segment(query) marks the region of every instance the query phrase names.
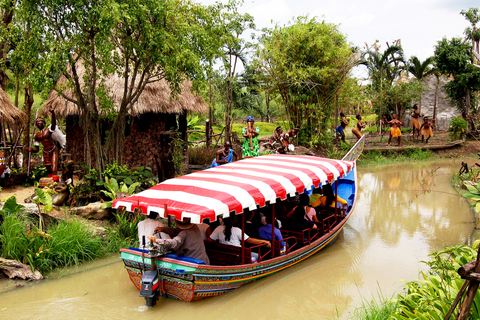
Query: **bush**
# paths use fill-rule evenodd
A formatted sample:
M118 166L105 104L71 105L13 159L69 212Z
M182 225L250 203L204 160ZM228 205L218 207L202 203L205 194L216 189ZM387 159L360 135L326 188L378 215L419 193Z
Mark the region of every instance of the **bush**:
M189 160L190 164L195 165L210 165L213 160L216 156L216 151L213 147L207 148L204 146L201 147L191 148L188 149L189 156Z
M451 132L450 135L452 139L452 140L456 140L460 138L467 129L467 121L464 119L460 117L454 117L450 122L449 131Z

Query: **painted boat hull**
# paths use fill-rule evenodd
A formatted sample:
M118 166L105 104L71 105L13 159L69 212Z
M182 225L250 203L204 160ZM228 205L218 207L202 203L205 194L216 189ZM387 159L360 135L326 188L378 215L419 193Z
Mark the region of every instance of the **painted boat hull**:
M256 263L231 266L220 266L195 264L165 257L155 258L155 265L161 276L160 291L162 296L181 300L189 302L226 293L243 285L290 267L306 259L334 242L351 215L355 206L356 200L353 196L353 203L345 217L330 231L310 244L282 256ZM151 270L151 257L146 253L142 259L142 252L129 249L121 249L121 257L130 278L135 287L140 290L141 284L142 270ZM354 180L352 189L355 194L357 188L356 184L357 178L356 168L353 172Z

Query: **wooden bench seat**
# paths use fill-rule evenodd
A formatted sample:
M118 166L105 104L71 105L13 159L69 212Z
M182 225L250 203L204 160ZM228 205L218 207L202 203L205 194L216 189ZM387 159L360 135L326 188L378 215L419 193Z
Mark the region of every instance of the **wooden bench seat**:
M234 246L222 244L218 242L206 242L206 252L210 260L210 265L238 265L242 264L242 255L241 257L242 248ZM244 249L245 259L245 263L249 263L251 260L251 249L247 247Z

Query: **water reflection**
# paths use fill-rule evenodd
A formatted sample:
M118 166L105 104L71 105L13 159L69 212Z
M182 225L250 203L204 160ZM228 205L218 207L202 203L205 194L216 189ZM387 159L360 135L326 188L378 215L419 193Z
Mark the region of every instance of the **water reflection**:
M30 287L16 289L0 295L0 319L59 319L67 316L73 319L94 319L126 318L145 319L164 317L171 319L329 319L348 316L352 309L360 304L362 297L369 299L380 291L389 296L403 284L399 279L412 280L418 278L419 271L425 267L419 261L428 259L428 254L445 246L471 242L474 225L474 217L467 203L450 188L449 179L458 166L449 161L425 164L364 168L359 169L359 194L355 211L344 230L333 245L298 265L219 297L191 303L162 299L155 308L147 308L128 278L117 255L104 261L105 266L96 266L86 271L43 282ZM0 282L3 287L6 282Z

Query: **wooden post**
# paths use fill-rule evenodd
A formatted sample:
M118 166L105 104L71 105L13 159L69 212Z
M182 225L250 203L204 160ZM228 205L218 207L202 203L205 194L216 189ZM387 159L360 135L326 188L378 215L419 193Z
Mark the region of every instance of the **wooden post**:
M459 313L457 319L460 320L464 320L468 318L469 312L477 291L480 284L478 280L471 280L469 286L463 302L460 307ZM475 268L473 272L475 273L479 273L480 271L480 245L477 254L476 264Z
M245 247L245 238L244 234L245 228L245 212L243 212L242 217L242 243L241 258L242 264L245 264L245 251L244 253Z
M210 148L212 136L211 138L211 123L207 118L206 123L205 129L206 141L206 145L207 149Z
M272 243L271 248L272 258L276 257L275 256L275 249L274 245L275 237L275 203L271 205L272 209ZM279 249L280 247L280 241L279 243Z

